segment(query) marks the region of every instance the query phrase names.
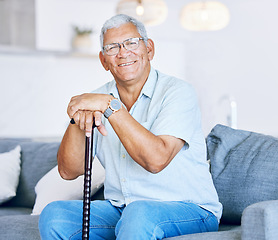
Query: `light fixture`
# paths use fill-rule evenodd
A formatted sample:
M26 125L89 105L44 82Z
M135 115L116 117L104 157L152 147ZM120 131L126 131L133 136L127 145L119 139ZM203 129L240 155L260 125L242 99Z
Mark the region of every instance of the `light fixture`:
M185 5L181 12L180 20L181 24L185 29L193 31L212 31L219 30L225 28L228 24L230 20L230 16L228 8L223 4L219 2L215 1L203 1L199 2L195 2Z
M142 16L144 13L144 8L142 4L142 1L140 0L138 0L138 4L136 8L136 15L138 16Z
M116 10L117 14L125 14L133 17L137 19L147 25L152 26L160 24L166 19L168 12L167 6L163 0L121 0L118 4Z

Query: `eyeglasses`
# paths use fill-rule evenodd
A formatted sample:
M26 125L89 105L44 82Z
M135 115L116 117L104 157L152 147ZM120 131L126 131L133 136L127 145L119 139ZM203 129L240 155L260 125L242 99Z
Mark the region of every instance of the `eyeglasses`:
M107 45L103 47L103 49L107 55L111 56L116 55L118 54L122 44L124 48L129 51L136 50L139 46L139 42L140 40L144 40L144 38L130 38L128 39L127 39L121 43L112 43Z

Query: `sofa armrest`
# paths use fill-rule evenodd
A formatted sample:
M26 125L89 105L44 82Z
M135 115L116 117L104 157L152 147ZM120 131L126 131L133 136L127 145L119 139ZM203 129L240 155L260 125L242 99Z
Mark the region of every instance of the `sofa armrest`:
M270 201L264 201L253 204L247 207L243 212L241 220L242 232L242 240L274 240L278 239L278 200L272 200Z

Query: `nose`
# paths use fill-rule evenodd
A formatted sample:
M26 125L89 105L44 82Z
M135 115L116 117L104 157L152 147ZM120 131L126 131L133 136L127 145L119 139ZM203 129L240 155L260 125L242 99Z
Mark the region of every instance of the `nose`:
M130 51L125 48L124 43L122 43L121 45L120 43L119 51L117 55L119 57L124 57L129 54Z

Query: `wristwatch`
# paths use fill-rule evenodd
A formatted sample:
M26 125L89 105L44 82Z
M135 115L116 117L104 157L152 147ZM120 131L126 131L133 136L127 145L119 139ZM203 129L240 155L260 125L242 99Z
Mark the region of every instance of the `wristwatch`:
M110 101L108 105L108 108L105 110L104 115L107 119L112 114L116 112L121 109L122 105L120 101L117 99L114 99L110 100Z

